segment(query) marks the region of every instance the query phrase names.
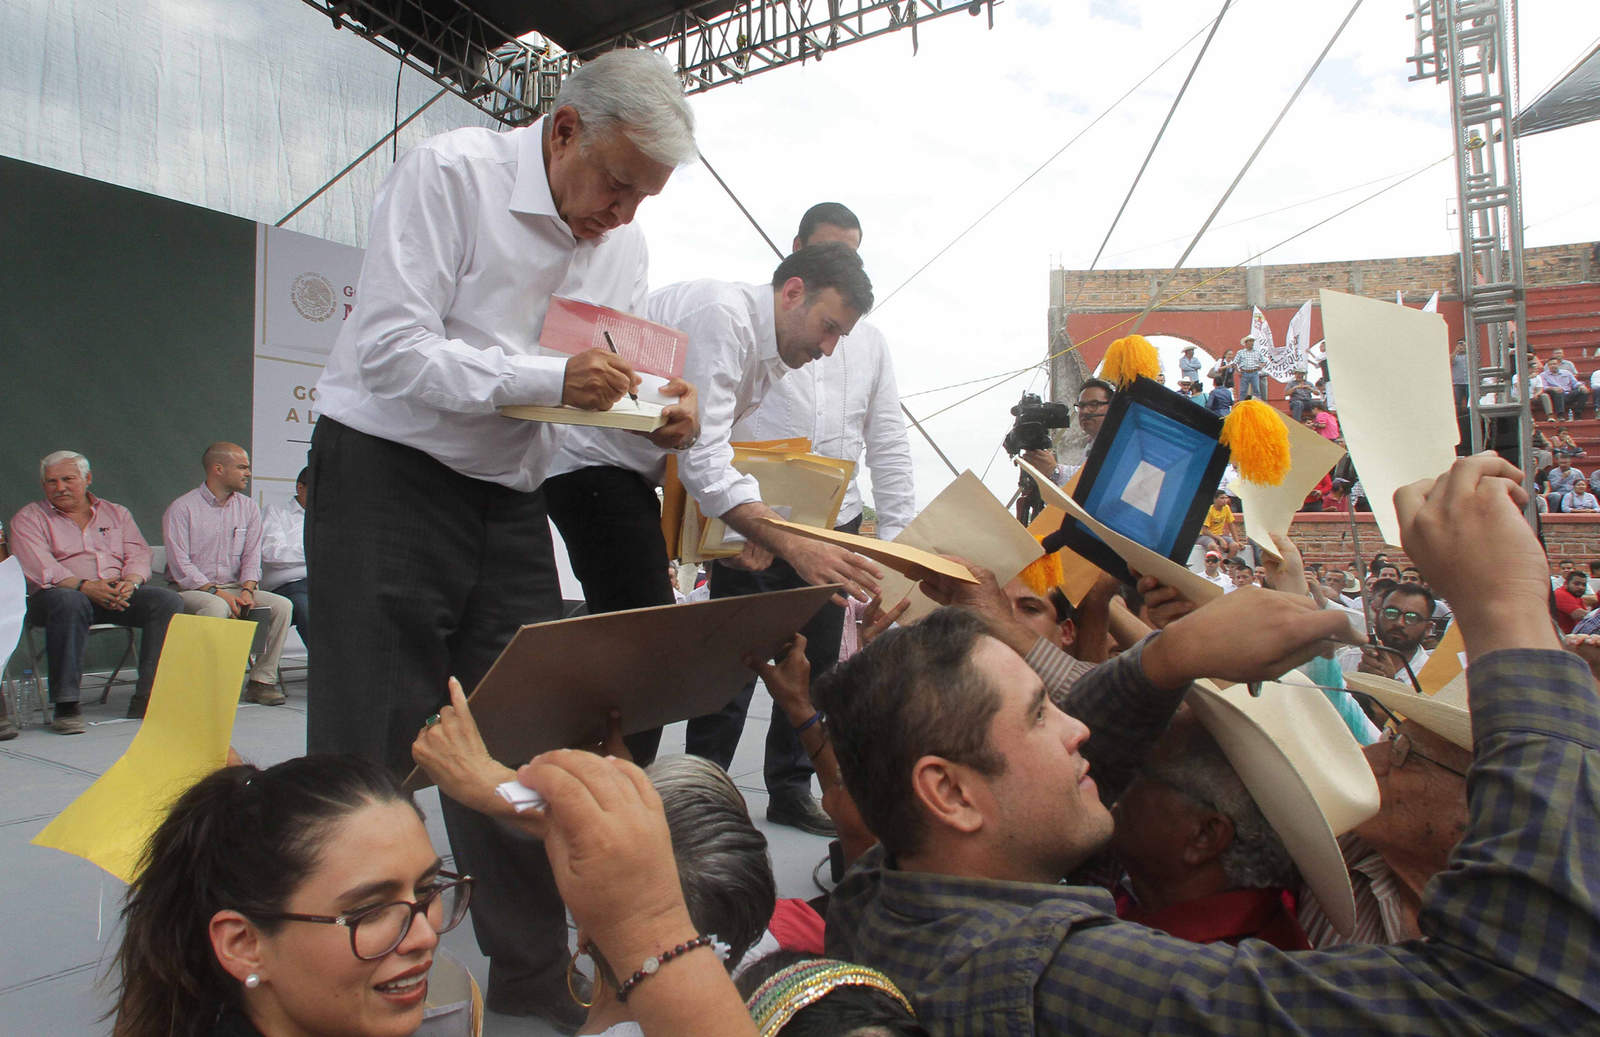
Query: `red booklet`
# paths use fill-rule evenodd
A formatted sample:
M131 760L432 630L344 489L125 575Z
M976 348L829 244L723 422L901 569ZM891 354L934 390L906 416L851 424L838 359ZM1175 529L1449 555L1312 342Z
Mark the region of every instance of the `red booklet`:
M682 374L689 337L679 330L613 309L558 296L552 296L540 336L540 347L574 355L590 348L607 349L611 348L636 370L642 381L637 393L640 399L664 405L677 402L676 397L663 396L658 390L665 382Z

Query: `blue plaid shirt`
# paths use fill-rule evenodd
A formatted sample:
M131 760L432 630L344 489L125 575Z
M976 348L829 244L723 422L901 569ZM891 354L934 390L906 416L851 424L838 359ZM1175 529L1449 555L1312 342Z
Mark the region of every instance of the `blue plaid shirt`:
M1586 665L1565 652L1517 650L1492 653L1470 669L1476 758L1469 773L1469 827L1445 871L1428 883L1419 920L1425 940L1290 953L1252 939L1235 946L1191 944L1117 918L1112 897L1102 889L1032 884L899 871L885 863L881 846L864 855L833 894L828 917L828 952L881 969L907 994L924 1024L935 1034L1151 1034L1600 1033L1600 699Z

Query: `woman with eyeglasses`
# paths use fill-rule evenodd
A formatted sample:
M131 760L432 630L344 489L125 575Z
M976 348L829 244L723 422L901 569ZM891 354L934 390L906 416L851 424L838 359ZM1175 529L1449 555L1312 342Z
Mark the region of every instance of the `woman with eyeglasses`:
M352 756L321 755L294 759L263 770L247 765L225 767L201 780L178 800L147 846L143 870L130 888L123 914L126 932L116 959L122 976L113 1031L116 1037L277 1037L336 1034L363 1037L405 1037L420 1027L438 937L464 918L473 880L444 871L414 804L383 767Z

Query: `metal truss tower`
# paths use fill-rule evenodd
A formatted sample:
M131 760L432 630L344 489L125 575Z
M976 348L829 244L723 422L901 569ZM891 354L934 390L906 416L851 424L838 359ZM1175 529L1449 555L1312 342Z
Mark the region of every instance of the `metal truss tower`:
M1428 78L1450 85L1458 187L1461 246L1461 284L1470 375L1471 449L1476 452L1484 448L1486 423L1514 417L1527 486L1531 489L1531 414L1526 351L1527 344L1523 260L1523 227L1513 121L1511 25L1515 0L1411 0L1417 49L1412 58L1412 81Z
M582 60L618 46L645 46L664 54L679 70L690 95L806 60L818 60L836 49L896 31L909 30L915 52L919 24L964 10L975 17L986 12L992 28L994 0L743 0L734 4L711 4L712 9L732 7L704 17L685 9L580 47L576 53L530 43L496 27L465 0L303 0L340 27L365 38L507 126L527 125L544 113L555 98L563 78Z

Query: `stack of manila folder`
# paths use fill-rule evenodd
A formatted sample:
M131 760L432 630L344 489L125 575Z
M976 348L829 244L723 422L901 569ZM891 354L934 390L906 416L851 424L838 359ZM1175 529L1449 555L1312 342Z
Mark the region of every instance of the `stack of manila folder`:
M832 529L853 477L856 463L813 454L808 438L734 443L733 467L758 481L763 502L785 520L806 526ZM686 492L676 473L676 457L669 456L664 486L662 528L669 555L690 564L712 559L737 556L744 547L744 537L715 517L706 518Z

